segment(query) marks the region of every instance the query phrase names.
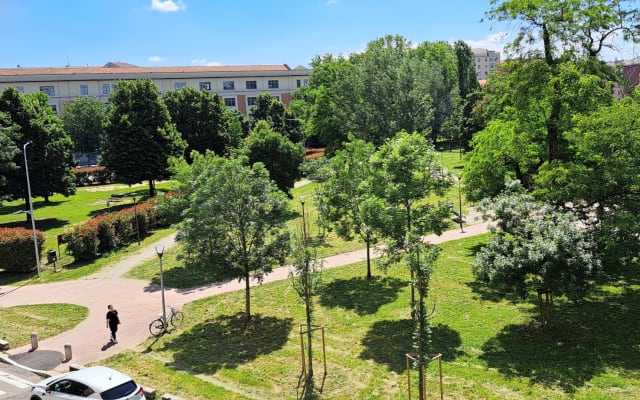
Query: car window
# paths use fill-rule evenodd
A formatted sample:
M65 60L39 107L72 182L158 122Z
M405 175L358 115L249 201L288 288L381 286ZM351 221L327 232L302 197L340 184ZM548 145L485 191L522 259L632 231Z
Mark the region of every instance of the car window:
M63 380L58 381L51 385L51 390L56 392L68 394L72 394L73 383L75 383L72 381L67 379L63 379Z
M122 398L136 391L137 387L134 381L131 380L122 384L118 386L105 391L101 393L102 400L114 400Z

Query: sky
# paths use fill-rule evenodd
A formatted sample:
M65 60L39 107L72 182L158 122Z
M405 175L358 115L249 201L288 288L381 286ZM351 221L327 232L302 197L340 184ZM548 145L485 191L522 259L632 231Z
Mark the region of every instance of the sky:
M100 66L110 62L125 62L139 66L256 65L286 64L293 68L300 65L308 67L313 58L327 54L347 56L365 50L367 43L387 35L400 35L414 43L463 40L473 48L484 48L502 52L505 44L513 38L514 24L489 22L484 15L490 7L490 0L184 0L0 0L0 44L0 68L31 67ZM631 58L626 54L612 54L611 59Z

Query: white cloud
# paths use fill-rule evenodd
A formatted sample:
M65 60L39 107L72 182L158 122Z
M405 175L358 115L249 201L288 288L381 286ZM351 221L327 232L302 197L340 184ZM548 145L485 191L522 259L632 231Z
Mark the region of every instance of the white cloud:
M192 66L219 66L223 65L223 64L217 61L209 61L205 59L194 59L190 62Z
M174 12L184 10L186 9L186 5L180 0L175 1L173 0L151 0L151 8L154 10L164 12Z
M509 35L509 33L504 31L489 35L485 38L481 40L464 40L471 48L485 48L490 50L503 52L504 46Z
M327 0L326 3L327 5L331 5L339 3L339 0Z
M149 62L156 63L160 62L165 61L165 58L158 56L150 56L148 59Z

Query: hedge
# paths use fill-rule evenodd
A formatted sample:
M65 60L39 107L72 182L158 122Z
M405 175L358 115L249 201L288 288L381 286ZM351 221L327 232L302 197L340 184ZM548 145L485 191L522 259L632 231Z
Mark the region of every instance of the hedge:
M125 246L137 240L139 231L140 238L146 236L149 231L157 226L157 219L155 207L148 203L140 203L136 206L129 207L112 213L102 214L83 223L77 224L65 231L64 239L67 244L66 251L77 260L92 260L103 254Z
M115 174L111 171L107 170L104 166L94 166L90 167L77 167L73 169L76 179L76 186L84 186L108 184L115 182Z
M8 272L28 272L36 269L33 238L33 230L25 228L0 228L0 268ZM41 255L45 240L44 232L36 230L39 256Z

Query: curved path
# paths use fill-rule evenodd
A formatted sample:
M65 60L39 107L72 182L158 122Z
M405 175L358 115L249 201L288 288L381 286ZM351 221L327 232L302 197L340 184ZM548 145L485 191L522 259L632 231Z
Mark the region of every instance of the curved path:
M173 237L168 237L159 242L143 248L117 263L83 279L69 281L14 287L3 286L0 296L0 306L7 307L19 305L53 303L70 303L84 306L89 309L89 316L74 328L51 338L40 341L38 350L52 350L64 354L64 345L71 345L72 359L59 365L56 370L68 370L69 363L84 364L101 360L124 350L137 348L149 335L148 326L151 320L161 313L161 295L159 286L142 280L123 278L119 277L144 260L156 257L155 244L165 244L165 254L171 253L174 242ZM244 290L244 282L232 281L215 283L188 289L177 289L165 288L165 297L166 305L181 306L198 299L238 290ZM424 239L434 244L488 232L488 223L482 223L464 227L464 233L459 230L448 231L439 236L429 235ZM359 250L325 258L323 268L332 268L366 260L366 250ZM118 345L108 345L109 332L106 326L105 317L108 304L113 304L118 311L122 322L118 331ZM287 279L290 267L282 267L265 276L264 283ZM9 354L15 355L28 352L31 348L31 344L10 350ZM379 257L378 253L372 252L372 257ZM251 285L256 286L258 281L252 280Z

